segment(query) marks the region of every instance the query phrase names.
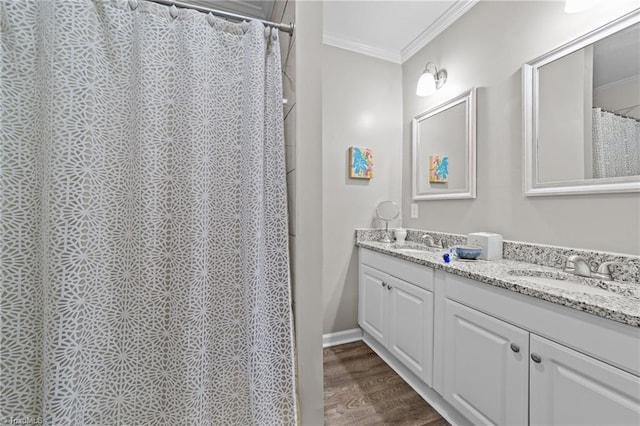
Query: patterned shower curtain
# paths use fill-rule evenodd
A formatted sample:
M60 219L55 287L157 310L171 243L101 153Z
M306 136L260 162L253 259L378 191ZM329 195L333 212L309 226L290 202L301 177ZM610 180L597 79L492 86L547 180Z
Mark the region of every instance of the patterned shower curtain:
M194 11L180 10L137 0L1 0L0 134L1 138L1 270L0 423L80 425L187 424L207 425L294 424L296 420L280 65L278 36L257 23L232 24Z
M592 126L593 178L601 178L635 176L640 175L640 123L637 119L619 116L596 107L592 109Z

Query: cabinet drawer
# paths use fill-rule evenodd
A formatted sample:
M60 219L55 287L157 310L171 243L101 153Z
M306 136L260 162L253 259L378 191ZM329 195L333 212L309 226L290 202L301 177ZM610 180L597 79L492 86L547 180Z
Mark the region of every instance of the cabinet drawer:
M379 253L367 249L359 248L359 260L361 265L363 264L379 270L430 291L434 291L434 284L433 269L426 266L417 264L388 255Z

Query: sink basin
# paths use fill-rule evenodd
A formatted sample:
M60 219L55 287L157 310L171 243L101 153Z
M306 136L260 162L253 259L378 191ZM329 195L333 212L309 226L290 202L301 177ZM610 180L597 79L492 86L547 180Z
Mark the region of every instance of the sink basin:
M572 292L578 292L592 295L611 296L618 292L596 286L595 283L592 285L579 281L579 278L565 273L558 273L538 271L509 271L509 274L515 277L520 278L529 282L560 290Z
M392 244L391 248L406 254L421 254L437 252L441 250L441 249L429 247L428 246L414 243L409 244Z
M408 248L396 248L396 250L397 250L404 253L413 254L422 254L432 252L428 249L424 249Z
M552 287L561 290L573 292L580 292L593 295L612 296L613 292L597 287L593 287L585 284L564 280L551 278L524 276L523 279L531 282L549 287Z

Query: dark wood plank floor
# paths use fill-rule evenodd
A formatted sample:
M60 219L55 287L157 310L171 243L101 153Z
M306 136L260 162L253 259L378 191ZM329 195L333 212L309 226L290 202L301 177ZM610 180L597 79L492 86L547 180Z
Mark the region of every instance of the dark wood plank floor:
M325 425L329 426L346 425L399 425L444 426L449 424L407 384L378 356L362 341L324 349L324 393L325 405L324 409Z

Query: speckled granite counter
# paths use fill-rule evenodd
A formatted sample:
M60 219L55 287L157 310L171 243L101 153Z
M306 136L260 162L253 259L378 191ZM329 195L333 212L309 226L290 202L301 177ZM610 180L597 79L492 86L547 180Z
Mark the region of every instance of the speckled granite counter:
M373 236L376 240L376 233L359 235L356 239L357 246L444 271L484 283L548 301L633 326L640 327L640 283L634 282L603 281L596 279L579 277L564 273L560 269L547 266L506 259L489 261L478 260L474 261L457 261L446 265L441 258L444 250L427 249L423 252L407 252L401 248L423 247L409 240L404 247L395 244L367 240L366 235ZM608 290L597 294L590 294L576 290L561 289L528 281L526 275L566 280L570 283L577 283ZM456 245L465 241L454 241Z

